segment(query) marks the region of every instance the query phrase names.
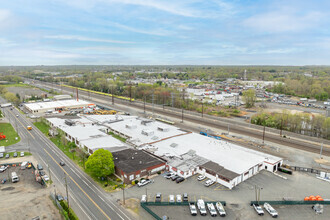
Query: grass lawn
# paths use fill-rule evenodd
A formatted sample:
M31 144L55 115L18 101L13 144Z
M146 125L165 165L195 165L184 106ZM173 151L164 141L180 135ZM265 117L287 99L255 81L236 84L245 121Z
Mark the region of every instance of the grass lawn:
M124 138L119 135L112 133L114 132L109 132L108 134L117 139L125 143L126 142L126 138Z
M49 136L48 134L50 127L49 125L43 122L34 122L33 124L44 134L48 137Z
M19 142L20 140L20 138L10 123L0 123L0 133L4 132L3 133L6 137L6 139L2 140L0 140L0 146L8 146ZM15 138L18 137L18 138L16 141Z
M33 87L33 86L26 84L22 83L18 83L20 84L8 84L2 85L5 87Z
M0 118L4 117L3 116L1 110L0 111Z

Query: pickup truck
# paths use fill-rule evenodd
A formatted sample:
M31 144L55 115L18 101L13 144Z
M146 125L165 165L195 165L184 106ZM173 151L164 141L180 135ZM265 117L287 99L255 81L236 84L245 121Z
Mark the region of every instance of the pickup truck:
M264 212L262 208L259 204L253 204L253 206L259 216L263 216L264 214Z
M197 202L197 206L199 210L201 215L203 216L207 215L207 211L206 210L204 201L201 199L200 198Z
M189 203L190 212L192 216L196 216L197 215L197 211L196 207L194 203Z
M213 204L214 203L207 203L207 206L212 217L216 217L217 215L217 213L215 208Z
M278 212L268 203L264 203L264 207L266 210L273 218L277 218L278 216Z
M221 202L217 202L216 205L216 207L221 217L227 216L226 215L226 213L224 208Z

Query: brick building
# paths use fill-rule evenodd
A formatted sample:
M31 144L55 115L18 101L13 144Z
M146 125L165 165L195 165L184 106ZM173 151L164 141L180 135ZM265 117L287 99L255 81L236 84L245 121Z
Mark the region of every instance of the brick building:
M164 170L165 168L166 161L156 156L142 150L127 149L116 152L112 152L115 165L115 172L126 184L130 184L133 180L148 176L158 172Z

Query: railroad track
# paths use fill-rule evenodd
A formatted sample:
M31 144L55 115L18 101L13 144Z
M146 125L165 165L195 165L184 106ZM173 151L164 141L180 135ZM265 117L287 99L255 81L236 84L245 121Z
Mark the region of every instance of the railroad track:
M321 144L319 145L298 140L280 137L277 135L267 132L265 136L265 141L287 146L298 149L314 153L320 153ZM174 112L169 110L165 110L157 108L152 108L152 106L146 104L145 107L142 102L130 102L122 100L115 98L115 103L117 103L128 106L140 109L141 110L152 111L159 114L172 117L179 119L182 117L181 113ZM184 120L199 124L208 127L215 128L223 130L227 130L228 123L221 123L220 121L216 121L209 119L205 118L199 118L186 114L184 116ZM247 127L235 125L230 127L231 132L255 138L262 139L263 137L263 133L264 132L250 129ZM79 93L85 96L89 96L100 99L104 100L107 104L111 103L111 97L104 96L99 94L89 93L85 91L80 90ZM321 155L330 156L330 148L324 147ZM61 89L69 93L72 93L72 90L64 87ZM55 86L59 88L61 86L55 85L48 85L53 87ZM42 84L48 84L47 82Z

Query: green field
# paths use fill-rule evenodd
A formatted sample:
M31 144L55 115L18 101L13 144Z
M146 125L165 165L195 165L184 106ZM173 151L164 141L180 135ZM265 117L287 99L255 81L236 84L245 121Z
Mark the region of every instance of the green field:
M2 140L0 140L0 146L8 146L19 142L20 140L20 138L10 123L0 123L0 133L4 132L3 133L6 137L6 139ZM18 137L17 141L16 139L15 141L15 137Z
M42 121L38 122L34 122L33 124L44 134L48 137L50 135L48 135L50 127L49 125Z

